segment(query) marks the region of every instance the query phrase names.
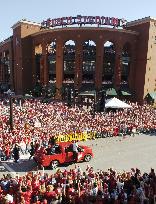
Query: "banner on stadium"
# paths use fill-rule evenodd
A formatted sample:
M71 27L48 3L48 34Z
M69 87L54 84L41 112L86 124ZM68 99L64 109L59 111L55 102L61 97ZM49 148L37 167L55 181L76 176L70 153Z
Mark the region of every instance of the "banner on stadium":
M105 26L103 25L111 26L116 28L117 27L126 27L127 21L128 20L122 19L124 18L120 19L115 17L95 16L86 16L78 15L75 17L72 16L66 17L57 18L53 19L49 18L41 23L41 29L51 28L59 26L65 26L76 25L80 26L89 24L92 25L96 25L101 26L99 25Z

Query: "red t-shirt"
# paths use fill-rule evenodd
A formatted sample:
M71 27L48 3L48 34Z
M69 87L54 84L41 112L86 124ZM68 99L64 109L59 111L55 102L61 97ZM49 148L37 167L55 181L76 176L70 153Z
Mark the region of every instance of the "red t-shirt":
M31 201L32 191L28 191L24 192L21 192L21 194L24 198L25 202L25 204L31 204L30 201Z
M55 191L50 191L52 192L45 192L45 194L44 194L46 199L49 201L54 200L55 200L57 195Z
M1 195L5 195L4 194L3 190L0 190L0 201L3 201L1 200L3 196Z
M40 186L40 181L38 180L34 181L32 181L32 186L33 190L38 190Z

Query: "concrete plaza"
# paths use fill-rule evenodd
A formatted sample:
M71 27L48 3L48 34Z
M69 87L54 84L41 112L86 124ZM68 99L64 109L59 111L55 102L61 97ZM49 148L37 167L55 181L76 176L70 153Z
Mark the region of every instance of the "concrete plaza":
M141 134L143 135L137 135L134 137L127 136L124 138L119 137L105 138L101 138L94 140L84 142L82 143L89 146L93 148L94 158L88 163L84 162L76 164L83 170L85 170L87 165L93 166L95 171L98 169L105 170L112 167L118 171L124 171L122 170L130 171L131 168L139 168L142 173L150 171L150 168L156 168L156 135L147 135ZM36 165L33 160L29 161L26 159L30 156L28 154L27 157L22 160L17 164L12 162L1 163L1 167L4 165L5 169L1 168L0 173L0 178L3 173L16 172L21 175L28 171L35 169ZM70 165L58 167L61 169L65 168L69 169L74 167L76 165L72 164ZM55 172L55 170L45 170L45 172L50 173Z

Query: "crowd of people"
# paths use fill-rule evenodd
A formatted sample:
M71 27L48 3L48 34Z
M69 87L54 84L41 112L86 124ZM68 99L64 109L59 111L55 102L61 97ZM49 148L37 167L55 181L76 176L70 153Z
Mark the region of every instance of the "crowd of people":
M79 166L75 166L75 168L68 170L65 169L63 170L58 169L55 174L49 175L43 172L36 171L35 173L29 171L26 175L19 177L18 175L13 178L9 174L0 179L0 203L3 204L9 203L16 204L94 204L92 203L99 204L154 204L156 191L156 176L153 168L149 173L143 173L142 175L139 169L132 169L128 172L118 172L112 169L108 169L107 171L98 170L95 172L92 166L91 168L89 165L84 173Z
M20 152L24 154L29 152L31 158L38 147L42 146L46 147L54 142L55 138L61 135L65 135L73 133L90 132L96 133L96 138L101 137L122 136L126 135L133 136L137 133L156 133L156 111L152 106L145 104L141 106L136 103L129 103L133 108L120 110L92 114L89 110L76 106L69 107L62 102L54 102L44 103L40 100L36 99L29 99L22 102L13 101L13 130L10 129L10 122L9 101L3 100L0 101L0 156L6 159L10 159L13 154L16 163L18 161ZM31 172L22 177L18 176L14 178L8 175L0 179L0 203L18 203L25 204L34 203L32 204L73 203L87 204L94 203L98 204L105 203L153 203L156 187L156 179L154 170L152 168L150 173L146 173L142 174L138 169L127 172L118 173L111 169L106 172L100 170L96 173L92 167L88 167L83 173L78 165L75 169L69 170L59 170L54 174L50 176L44 173L35 172Z
M5 156L6 159L9 158L15 144L19 145L22 152L28 152L31 148L31 144L34 143L38 145L48 146L50 140L54 137L61 135L65 135L73 133L88 132L94 132L96 137L106 137L122 135L135 135L136 132L143 133L151 133L156 131L156 110L149 105L145 105L141 106L136 103L131 103L132 108L115 111L104 112L100 113L95 113L93 117L91 112L78 106L70 107L67 106L61 102L56 102L44 103L39 100L33 99L26 100L21 104L13 103L13 131L10 130L9 119L9 106L6 101L0 101L0 154Z

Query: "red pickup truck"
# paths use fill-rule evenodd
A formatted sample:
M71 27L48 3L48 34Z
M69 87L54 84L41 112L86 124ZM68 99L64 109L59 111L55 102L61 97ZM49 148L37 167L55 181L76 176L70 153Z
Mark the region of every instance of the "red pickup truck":
M48 152L41 148L42 149L38 150L34 157L34 159L38 164L39 165L45 167L49 167L52 169L56 169L59 164L68 163L72 162L73 160L72 143L70 142L63 142L58 144L57 144L52 147L52 150L50 154ZM89 162L93 156L93 153L91 148L87 146L81 145L79 145L78 150L78 162L82 161Z

